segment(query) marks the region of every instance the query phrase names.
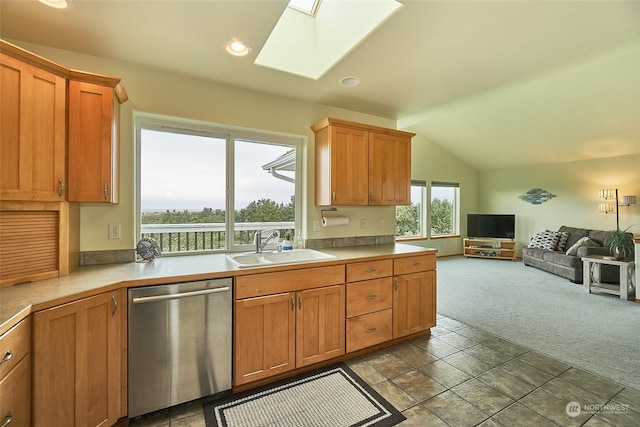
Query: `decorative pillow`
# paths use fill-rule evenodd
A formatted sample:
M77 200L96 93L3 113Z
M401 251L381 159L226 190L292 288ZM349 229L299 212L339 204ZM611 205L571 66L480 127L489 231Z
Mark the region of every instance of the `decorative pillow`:
M559 231L554 232L559 236L559 239L557 244L555 250L564 252L566 248L567 243L569 236L569 232Z
M566 251L566 255L570 255L574 256L577 255L577 252L579 248L583 246L596 247L600 247L601 245L597 242L593 240L588 237L582 237L573 245Z
M537 233L532 239L528 247L531 248L537 248L544 249L552 251L556 248L559 238L557 232L547 230L547 231Z

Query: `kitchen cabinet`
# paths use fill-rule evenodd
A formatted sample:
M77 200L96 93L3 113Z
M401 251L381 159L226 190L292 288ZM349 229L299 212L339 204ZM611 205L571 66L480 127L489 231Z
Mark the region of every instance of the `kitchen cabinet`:
M35 426L112 426L121 417L126 416L126 409L123 405L122 393L127 389L123 384L123 347L127 347L123 338L126 321L126 289L93 296L37 312L33 316L33 421Z
M312 126L315 136L316 175L315 200L316 205L391 205L410 204L411 171L411 138L416 134L330 118L327 118Z
M392 339L392 284L393 263L391 259L347 264L346 307L346 351L350 352L388 341Z
M66 80L61 76L10 56L5 53L0 53L0 134L2 142L0 146L0 200L34 201L56 201L65 199L66 172Z
M119 106L112 87L80 81L70 80L69 85L69 137L69 176L68 197L69 201L90 202L117 203L119 195L118 179L118 144L116 120L119 115Z
M235 384L238 385L275 375L295 368L295 294L291 293L279 294L240 300L235 302Z
M344 265L337 265L299 270L248 275L236 277L236 288L234 346L235 361L233 385L237 386L341 355L345 353L345 314Z
M31 341L31 318L27 317L0 337L0 424L23 427L31 425L31 359L30 355Z
M393 324L393 338L397 338L426 330L436 325L436 273L435 269L436 261L435 254L394 259L394 266Z

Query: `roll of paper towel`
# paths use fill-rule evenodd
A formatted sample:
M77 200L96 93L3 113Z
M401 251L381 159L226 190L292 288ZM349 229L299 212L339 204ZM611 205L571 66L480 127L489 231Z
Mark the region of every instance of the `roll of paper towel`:
M322 223L323 227L336 226L341 225L345 225L349 224L349 218L344 216L332 216L328 217L323 217Z

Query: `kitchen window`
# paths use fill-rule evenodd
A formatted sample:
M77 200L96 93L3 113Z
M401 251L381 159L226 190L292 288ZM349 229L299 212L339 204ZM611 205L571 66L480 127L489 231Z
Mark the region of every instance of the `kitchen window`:
M136 122L138 157L138 186L139 238L152 237L159 243L163 254L174 254L245 250L252 250L256 230L277 229L282 237L287 233L294 234L299 222L299 161L301 138L264 132L222 127L173 119L138 116Z

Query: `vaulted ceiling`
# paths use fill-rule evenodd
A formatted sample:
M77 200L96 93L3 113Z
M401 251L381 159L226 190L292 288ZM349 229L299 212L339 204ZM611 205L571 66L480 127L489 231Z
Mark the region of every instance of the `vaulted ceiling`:
M509 166L561 162L640 153L640 1L500 1L400 0L402 6L318 79L311 79L253 63L286 8L287 0L139 1L74 0L72 10L53 10L34 0L0 1L0 37L16 41L23 41L102 57L142 64L221 83L344 108L395 119L400 129L410 129L439 144L480 171ZM222 43L234 37L242 39L254 49L247 58L234 58L223 52ZM362 82L356 87L342 87L338 82L344 76L358 76ZM349 23L336 23L335 34L341 34ZM321 0L329 3L343 0Z

